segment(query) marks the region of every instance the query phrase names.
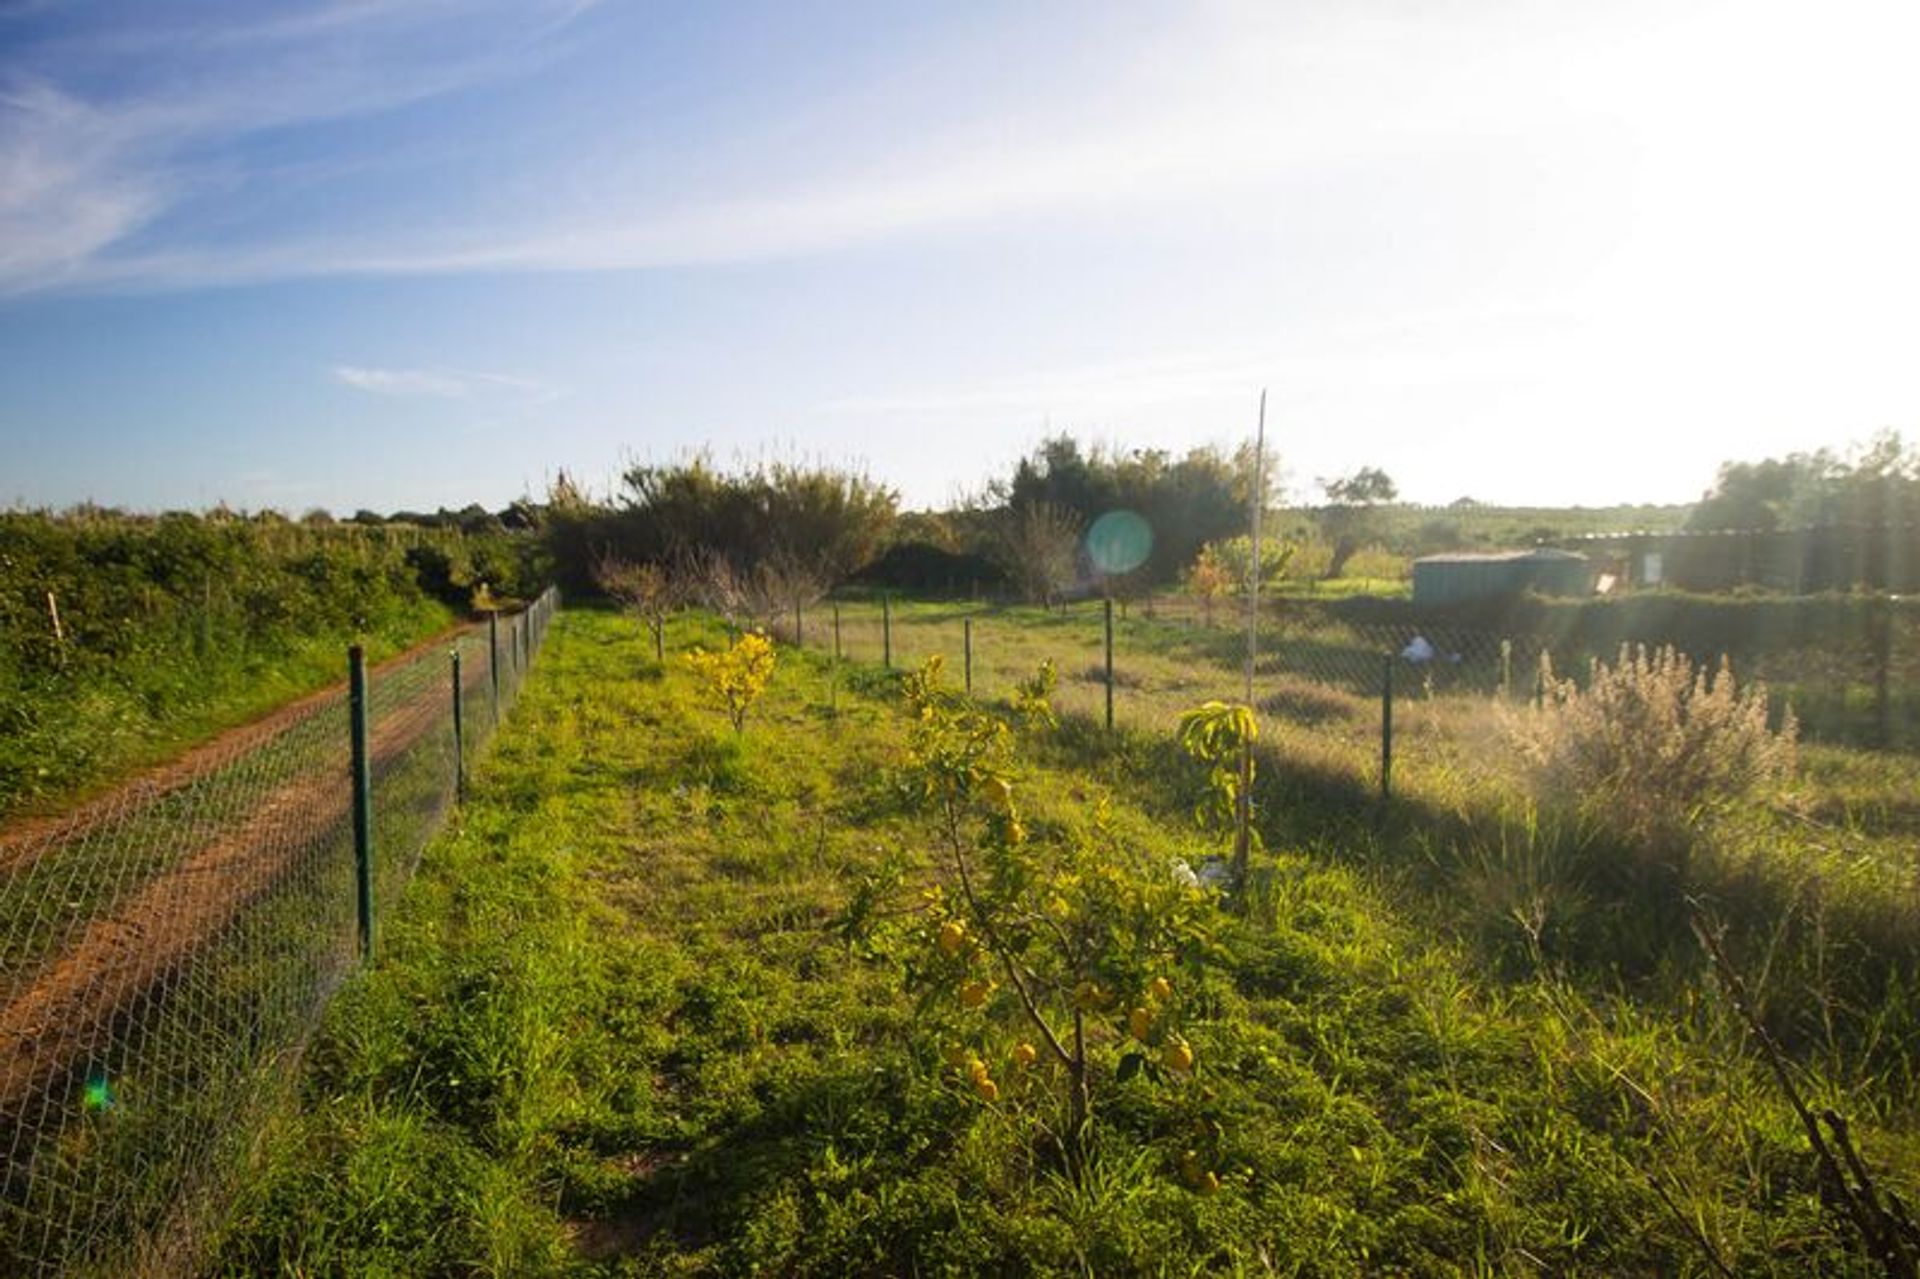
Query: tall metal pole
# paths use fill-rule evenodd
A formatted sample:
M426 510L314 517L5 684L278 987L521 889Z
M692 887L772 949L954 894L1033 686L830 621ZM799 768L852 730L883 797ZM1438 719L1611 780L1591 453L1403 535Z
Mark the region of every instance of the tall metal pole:
M1258 606L1261 568L1261 520L1264 501L1264 420L1267 394L1264 387L1260 396L1252 481L1250 524L1251 555L1248 573L1247 596L1247 626L1244 680L1244 701L1250 708L1253 704L1257 641Z
M350 722L350 758L353 806L352 813L359 950L363 960L372 957L374 923L372 862L373 848L371 780L368 738L369 701L364 649L355 644L349 648L350 684L349 700Z

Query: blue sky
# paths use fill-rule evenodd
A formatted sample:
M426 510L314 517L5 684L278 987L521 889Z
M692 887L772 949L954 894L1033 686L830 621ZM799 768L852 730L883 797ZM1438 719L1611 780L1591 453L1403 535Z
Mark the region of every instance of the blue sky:
M668 5L601 0L310 0L305 4L0 1L0 503L394 509L537 496L560 467L601 488L630 460L783 456L861 463L917 504L940 504L1002 471L1050 427L1129 447L1231 443L1249 431L1260 386L1295 488L1370 463L1390 470L1410 498L1589 504L1696 497L1719 461L1857 440L1884 426L1920 435L1920 168L1911 161L1920 21L1909 3L1672 0L1581 5L1490 1Z

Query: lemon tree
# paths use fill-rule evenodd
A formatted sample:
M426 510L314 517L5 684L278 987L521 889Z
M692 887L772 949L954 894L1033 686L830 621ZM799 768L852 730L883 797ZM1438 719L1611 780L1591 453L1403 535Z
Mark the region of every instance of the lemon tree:
M1201 1068L1195 1050L1182 1031L1182 991L1212 952L1213 895L1159 860L1138 854L1115 832L1102 808L1071 820L1031 822L1021 801L1020 735L1008 721L946 690L941 659L934 657L904 681L913 720L904 779L910 800L933 817L938 836L935 883L923 890L919 920L903 939L907 981L919 995L917 1026L938 1038L947 1067L983 1103L1047 1131L1072 1173L1082 1169L1099 1089L1132 1081L1176 1087ZM1021 716L1036 726L1050 723L1045 672L1022 689Z

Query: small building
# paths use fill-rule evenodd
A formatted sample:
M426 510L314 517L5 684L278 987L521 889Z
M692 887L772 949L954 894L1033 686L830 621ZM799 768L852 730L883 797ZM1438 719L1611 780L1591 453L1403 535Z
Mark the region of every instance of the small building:
M1920 591L1920 525L1836 523L1783 529L1693 530L1596 534L1573 539L1584 549L1623 568L1624 584L1631 589L1665 587L1688 592L1721 592L1747 587L1786 595L1861 590L1909 593Z
M1437 554L1416 559L1413 565L1413 599L1416 604L1444 605L1515 596L1527 592L1550 596L1583 596L1593 591L1594 575L1590 560L1579 554L1549 547L1523 551Z

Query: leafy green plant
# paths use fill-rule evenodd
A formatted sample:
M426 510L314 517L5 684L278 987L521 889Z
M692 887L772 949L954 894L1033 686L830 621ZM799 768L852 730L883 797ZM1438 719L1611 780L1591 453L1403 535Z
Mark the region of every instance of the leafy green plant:
M1252 747L1257 739L1257 722L1250 707L1213 700L1185 712L1178 723L1177 740L1188 756L1208 765L1207 792L1194 814L1201 827L1230 833L1233 842L1232 881L1236 888L1245 886L1251 850L1258 838L1252 822L1252 788L1255 772Z
M1016 733L1005 720L945 691L937 655L906 679L906 697L914 715L906 774L910 797L933 816L940 835L939 882L925 893L923 924L907 964L909 985L920 993L920 1026L942 1039L944 1059L979 1100L1045 1130L1075 1178L1084 1170L1099 1080L1118 1086L1140 1076L1157 1084L1188 1079L1196 1068L1194 1048L1180 1032L1182 1005L1170 973L1196 970L1210 949L1210 896L1129 847L1097 809L1083 828L1032 833L1015 796L1019 773ZM1022 1031L1016 1042L996 1048L989 1044Z

